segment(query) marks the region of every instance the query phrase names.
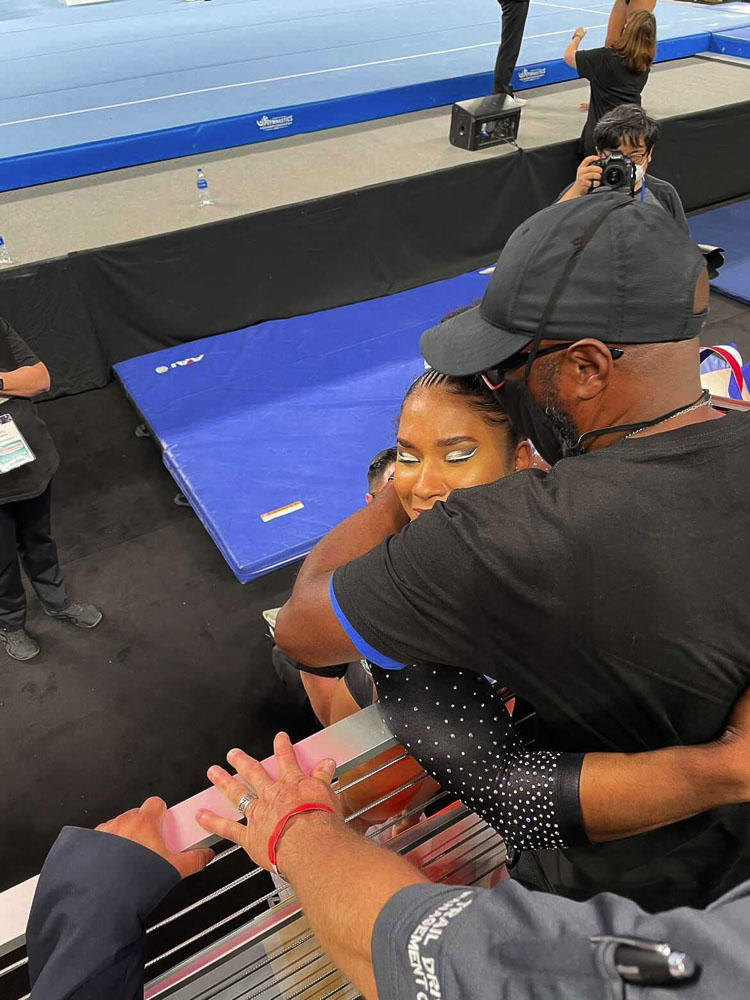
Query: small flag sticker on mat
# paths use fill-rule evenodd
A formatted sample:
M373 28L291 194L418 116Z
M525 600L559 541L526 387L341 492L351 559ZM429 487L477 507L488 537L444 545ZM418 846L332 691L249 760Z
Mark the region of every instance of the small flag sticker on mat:
M284 506L261 514L260 517L263 522L269 522L275 519L300 510L304 508L304 504L300 501L295 501Z

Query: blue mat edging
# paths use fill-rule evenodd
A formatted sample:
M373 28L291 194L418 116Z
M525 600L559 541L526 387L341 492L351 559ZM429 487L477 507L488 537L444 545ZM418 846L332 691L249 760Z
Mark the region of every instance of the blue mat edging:
M750 60L750 28L746 27L728 31L715 32L711 34L710 51L716 53Z
M481 73L344 97L316 103L274 108L233 117L189 124L173 128L0 159L0 192L121 168L273 140L446 105L487 94L492 88L492 73ZM575 79L577 74L560 59L525 65L515 70L513 88L524 90ZM712 34L705 32L660 42L656 61L663 62L689 57L710 48Z

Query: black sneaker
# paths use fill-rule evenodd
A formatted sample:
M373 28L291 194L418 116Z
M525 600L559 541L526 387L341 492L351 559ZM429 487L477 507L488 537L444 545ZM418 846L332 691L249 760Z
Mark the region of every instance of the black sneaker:
M15 630L0 629L0 641L4 646L7 653L11 658L20 661L30 660L38 655L40 651L39 643L22 628Z
M94 605L86 603L72 603L60 611L51 610L45 607L44 611L48 616L59 619L65 620L78 627L87 629L94 628L101 621L103 616L101 611Z

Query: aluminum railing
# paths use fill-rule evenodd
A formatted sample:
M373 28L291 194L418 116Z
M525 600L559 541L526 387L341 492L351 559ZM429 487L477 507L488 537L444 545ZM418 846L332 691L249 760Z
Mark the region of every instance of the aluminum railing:
M181 898L161 907L148 929L147 1000L164 997L187 1000L327 1000L334 997L347 1000L358 995L321 951L289 887L276 887L262 869L254 867L239 848L227 845L203 872L180 885ZM428 803L422 803L377 828L378 840L386 839L390 829L410 818L415 825L387 841L386 847L405 855L432 880L460 884L486 884L503 870L506 847L494 830L440 790ZM405 752L384 763L375 758L396 745L375 705L297 744L297 752L305 768L328 756L337 760L336 792L341 793L387 772L408 756ZM0 957L0 995L18 1000L29 996L24 947L26 923L37 879L32 879L0 895ZM235 819L238 814L210 788L169 810L163 829L172 849L182 849L212 842L192 819L197 808L207 806ZM346 819L352 823L373 808L421 783L427 775L419 775L373 799ZM341 781L356 766L358 776ZM274 762L263 762L273 772ZM424 819L424 809L433 814Z

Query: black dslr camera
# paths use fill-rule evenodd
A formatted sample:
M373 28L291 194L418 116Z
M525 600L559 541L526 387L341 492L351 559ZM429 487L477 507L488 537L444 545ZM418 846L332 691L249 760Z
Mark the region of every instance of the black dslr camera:
M614 152L608 156L595 161L592 165L600 167L602 171L601 186L611 190L628 189L631 195L635 194L636 174L636 167L630 157L620 152Z

